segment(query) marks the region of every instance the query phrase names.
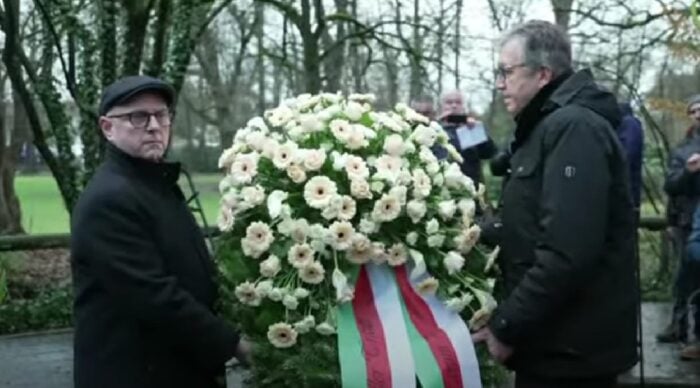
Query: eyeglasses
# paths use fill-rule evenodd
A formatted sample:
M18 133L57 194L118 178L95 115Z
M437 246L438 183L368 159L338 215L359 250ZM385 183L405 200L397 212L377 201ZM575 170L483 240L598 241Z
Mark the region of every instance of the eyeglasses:
M509 76L513 74L514 70L521 67L525 67L528 66L524 63L519 63L521 64L510 65L512 66L506 66L500 65L495 69L496 79L497 80L506 80Z
M151 117L155 118L158 124L162 126L168 126L172 123L173 113L169 109L165 109L152 113L145 111L136 111L125 113L106 116L110 118L120 118L127 117L130 123L137 129L144 129L149 125Z

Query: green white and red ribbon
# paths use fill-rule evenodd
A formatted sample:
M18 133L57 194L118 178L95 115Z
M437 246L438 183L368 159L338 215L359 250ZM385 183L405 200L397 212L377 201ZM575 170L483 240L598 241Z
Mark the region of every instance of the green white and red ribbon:
M468 328L458 315L450 311L434 296L425 297L416 292L415 287L420 278L411 280L405 267L392 268L385 265L368 264L360 268L355 287L355 297L352 302L340 305L338 311L338 339L342 384L344 388L415 388L418 380L423 388L481 388L478 365Z

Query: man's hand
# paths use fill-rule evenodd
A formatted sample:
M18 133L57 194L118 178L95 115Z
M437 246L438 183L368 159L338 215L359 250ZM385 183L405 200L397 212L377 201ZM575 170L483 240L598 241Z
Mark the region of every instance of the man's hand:
M252 343L243 337L239 341L237 347L235 356L242 365L247 367L251 365L252 361Z
M475 343L486 342L489 352L494 359L503 364L513 353L513 348L502 343L496 338L488 327L484 327L472 335L472 341Z
M687 159L686 164L686 168L689 172L693 173L699 171L700 171L700 154L696 153L694 153Z

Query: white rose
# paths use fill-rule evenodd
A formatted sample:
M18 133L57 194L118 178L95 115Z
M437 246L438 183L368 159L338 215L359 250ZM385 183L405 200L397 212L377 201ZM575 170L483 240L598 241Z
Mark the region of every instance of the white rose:
M369 143L365 137L363 129L356 127L358 126L354 126L345 144L348 149L353 150L358 150L369 145Z
M447 187L454 188L460 188L464 187L465 183L466 176L462 172L458 164L454 163L450 163L446 169L444 173L445 183Z
M279 147L279 142L276 140L272 138L266 138L263 143L262 146L262 153L265 157L269 159L273 159L278 147Z
M385 139L383 147L384 151L388 154L394 156L399 156L403 154L405 150L403 138L397 134L392 134Z
M250 132L246 137L246 144L252 149L258 151L262 151L265 141L266 137L263 133L258 131Z
M347 116L349 120L353 121L357 121L361 119L361 118L364 113L364 109L362 105L353 101L349 101L344 111L345 115Z
M427 164L426 165L426 170L429 175L434 177L435 176L440 172L440 164L437 162L432 162Z
M220 157L218 161L218 168L220 168L229 169L231 165L235 159L236 155L236 153L233 147L231 147L225 150L224 150Z
M413 223L416 224L423 218L427 211L427 207L425 202L421 200L410 200L407 205L407 212Z
M277 302L281 301L285 294L282 289L278 288L273 288L268 294L268 298L272 300Z
M304 114L299 117L299 121L301 126L305 132L317 132L323 130L323 122L317 118L315 114Z
M421 169L414 170L412 176L413 186L413 196L418 199L425 198L429 196L432 188L432 184L429 176Z
M373 191L377 193L381 193L384 189L385 185L382 181L375 180L377 181L372 181L372 183L370 185L371 191Z
M418 144L428 147L432 147L437 139L439 133L432 128L423 125L418 125L410 137Z
M279 190L275 190L268 196L267 200L267 204L269 215L271 219L275 219L280 216L282 209L282 204L288 197L288 193Z
M219 190L220 194L224 194L225 193L232 188L233 188L234 184L230 175L226 175L219 183Z
M262 118L258 116L251 119L247 122L246 127L253 129L257 129L263 132L264 133L268 133L269 129L266 124Z
M420 147L419 156L420 160L425 164L435 163L439 162L437 158L429 147L422 146Z
M443 220L448 220L453 217L455 213L457 208L456 204L454 200L449 200L447 201L441 201L438 205L438 211Z
M372 194L370 190L370 187L366 180L362 179L363 180L357 179L352 179L350 187L351 195L358 199L372 199Z
M438 221L434 218L431 218L426 225L426 232L429 234L433 234L437 233L439 229L439 225Z
M321 149L313 149L305 151L304 159L303 163L305 168L309 171L315 171L320 170L325 162L326 158L326 152Z
M434 248L438 248L443 246L445 239L445 235L439 234L433 234L428 237L427 242L428 246Z
M280 260L277 256L271 254L268 258L260 263L260 273L265 277L271 278L277 275L281 269L281 265Z
M298 306L298 299L291 295L285 295L283 298L282 302L285 307L289 310L295 310Z
M307 177L305 172L299 165L293 164L287 168L287 174L290 179L295 183L299 184L305 182Z
M302 287L298 287L294 290L293 295L298 299L303 299L309 296L310 294L310 292L306 289Z
M315 327L315 319L313 315L308 315L300 321L293 324L295 330L299 333L303 334L308 333L311 329Z
M257 206L261 204L265 201L265 195L264 190L261 186L257 185L255 186L250 186L242 188L240 193L244 203L244 208L252 208Z
M414 231L407 234L406 238L406 242L411 246L415 246L417 242L419 237L418 233Z
M265 280L259 282L256 287L256 292L263 298L267 296L269 292L273 289L273 284L272 280Z
M378 225L374 222L368 219L364 218L360 220L360 223L359 228L361 232L367 235L369 235L375 233L378 229Z
M402 206L406 204L407 197L407 193L408 189L404 186L395 186L390 189L389 194L398 198L399 202Z
M465 261L464 257L458 252L454 251L450 251L445 257L443 261L444 266L448 272L448 274L452 275L462 270L463 266L464 268Z
M327 336L333 335L335 333L335 329L329 324L330 323L324 322L316 326L316 330L319 334Z
M341 154L337 151L333 151L331 155L331 156L333 160L333 168L335 171L339 171L343 170L346 166L347 155L345 154Z
M464 303L464 298L454 297L449 299L445 302L445 304L446 308L451 311L456 313L460 313L466 307L467 303Z
M442 174L436 173L438 174L434 174L432 179L434 184L439 187L443 186L444 182L444 177Z

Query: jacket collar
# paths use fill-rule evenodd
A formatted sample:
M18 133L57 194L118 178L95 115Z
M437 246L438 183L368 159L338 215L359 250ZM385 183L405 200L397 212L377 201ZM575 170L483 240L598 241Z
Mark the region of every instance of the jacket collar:
M181 168L181 164L176 162L155 162L148 160L134 157L126 153L111 143L107 142L106 151L106 160L114 163L134 175L145 179L149 181L154 181L169 184L176 184L179 178Z

